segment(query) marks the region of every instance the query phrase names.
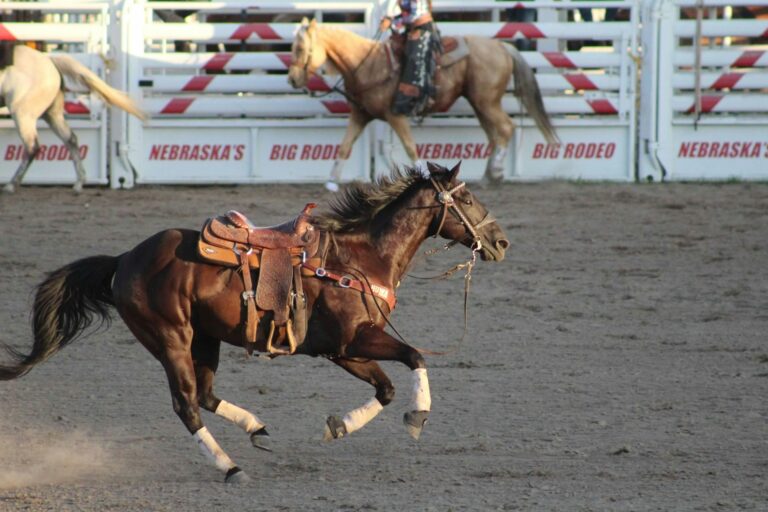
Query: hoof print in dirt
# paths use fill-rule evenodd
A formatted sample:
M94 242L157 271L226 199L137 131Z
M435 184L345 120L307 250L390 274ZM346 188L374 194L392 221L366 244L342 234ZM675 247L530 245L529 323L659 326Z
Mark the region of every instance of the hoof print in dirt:
M251 481L250 477L243 471L239 467L235 467L229 470L225 478L225 483L230 484L243 484Z
M326 421L326 422L323 440L327 442L337 439L341 439L347 435L347 429L342 419L336 416L329 416Z
M409 412L405 412L403 420L409 434L414 440L418 440L421 434L424 424L427 422L429 411L413 411Z

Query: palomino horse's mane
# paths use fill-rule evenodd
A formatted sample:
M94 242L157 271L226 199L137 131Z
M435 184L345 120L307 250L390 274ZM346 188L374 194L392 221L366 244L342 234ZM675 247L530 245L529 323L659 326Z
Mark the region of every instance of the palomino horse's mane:
M372 183L353 182L336 194L329 204L331 212L317 214L314 218L314 224L322 229L333 232L348 232L368 223L380 212L416 183L428 180L418 169L406 168L402 170L394 168L389 176L380 176Z

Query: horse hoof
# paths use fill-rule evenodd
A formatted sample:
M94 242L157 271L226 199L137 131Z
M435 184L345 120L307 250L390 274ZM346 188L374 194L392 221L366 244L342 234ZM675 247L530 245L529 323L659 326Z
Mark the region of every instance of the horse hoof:
M421 434L424 425L428 419L429 411L413 411L409 412L405 412L403 420L409 434L414 440L418 440Z
M79 182L76 182L73 187L73 191L75 194L79 194L82 192L83 188L83 184Z
M15 186L11 183L7 183L3 188L3 190L5 193L12 194L15 192Z
M270 437L264 426L260 430L255 431L250 434L250 439L253 446L254 447L268 452L272 452L272 450L269 446Z
M325 430L323 440L326 442L336 439L340 439L347 435L347 429L342 419L335 416L329 416L326 421Z
M339 190L339 186L336 182L332 181L329 181L325 183L325 188L330 192L336 192Z
M249 476L243 471L239 467L235 466L227 472L225 479L225 483L230 484L243 484L251 481Z

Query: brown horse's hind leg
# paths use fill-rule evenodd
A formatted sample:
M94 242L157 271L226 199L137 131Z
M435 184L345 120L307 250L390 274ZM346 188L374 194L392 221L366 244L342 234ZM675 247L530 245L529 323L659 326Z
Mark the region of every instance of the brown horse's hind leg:
M69 152L71 158L75 167L77 179L73 187L75 193L81 193L86 177L86 173L79 152L79 146L77 137L66 122L64 116L64 95L60 91L56 96L52 104L44 114L43 117L57 136L63 141Z
M218 398L213 391L213 382L219 361L220 341L213 338L195 338L192 345L192 354L195 370L199 406L237 425L249 434L253 446L267 451L271 451L267 444L268 434L264 424L254 414L231 403Z
M137 300L127 304L121 304L118 290L116 304L119 312L126 324L138 339L162 364L168 379L174 410L194 439L200 450L207 460L225 473L225 481L229 483L241 483L249 480L248 476L236 465L218 444L202 422L199 409L196 372L191 349L193 333L188 323L179 323L180 319L175 321L168 321L159 311L150 311L142 307L143 301ZM172 309L185 310L184 306L177 302ZM120 269L114 286L119 289Z
M431 400L425 360L417 350L391 336L375 325L360 329L354 340L346 348L344 355L348 358L359 358L377 360L399 361L409 367L412 371L413 388L409 413L405 413L404 420L409 433L415 440L420 436L423 426L427 419L431 406Z
M385 406L391 402L394 396L394 387L389 379L377 363L369 360L361 361L341 357L330 359L335 363L346 370L351 374L375 387L376 391L376 396L362 406L349 412L342 418L331 416L327 418L324 437L326 441L343 437L361 428L373 419Z
M25 151L22 161L9 183L5 185L4 190L9 193L13 193L21 183L29 167L37 155L40 149L36 124L37 118L29 115L24 115L14 114L13 117L19 134L23 143Z

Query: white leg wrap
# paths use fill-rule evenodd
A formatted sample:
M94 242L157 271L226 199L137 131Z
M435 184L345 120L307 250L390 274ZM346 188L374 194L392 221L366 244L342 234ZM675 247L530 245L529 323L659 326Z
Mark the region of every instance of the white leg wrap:
M264 427L266 425L259 420L256 416L248 411L241 408L222 399L214 413L230 421L238 426L248 433L254 432Z
M428 377L426 368L419 368L412 371L413 385L413 392L411 406L412 411L431 411L431 400Z
M383 408L382 404L374 397L364 405L347 413L343 419L345 425L348 433L353 432L361 428L379 414Z
M216 466L220 470L225 473L237 465L235 464L217 443L206 427L201 427L193 436L200 450L206 458Z
M494 168L502 168L507 152L507 148L503 147L497 147L494 152L491 159L492 164Z

